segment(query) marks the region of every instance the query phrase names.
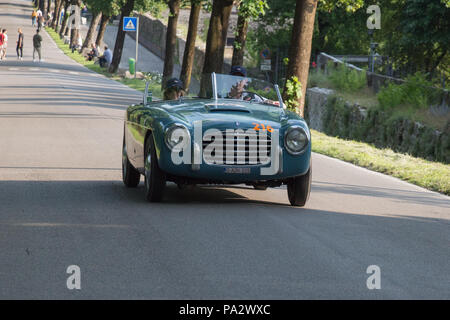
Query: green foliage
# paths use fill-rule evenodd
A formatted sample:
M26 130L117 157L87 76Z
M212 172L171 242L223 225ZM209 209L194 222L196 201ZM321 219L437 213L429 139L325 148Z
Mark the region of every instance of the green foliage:
M294 76L286 81L285 94L285 99L284 103L286 104L288 110L290 110L297 113L299 112L299 102L302 96L302 85L297 77Z
M330 70L329 78L335 88L340 90L352 92L357 91L361 89L366 86L366 71L358 71L345 65L341 63L334 69L329 67L328 70Z
M157 72L143 72L144 77L143 81L149 81L156 84L161 85L162 83L162 81L163 75Z
M265 0L242 0L239 5L239 15L241 15L247 18L251 19L255 19L259 17L261 15L265 15L266 11L269 7L267 1Z
M426 75L418 72L413 75L408 77L404 83L399 85L392 83L388 83L388 85L381 89L377 95L381 108L385 110L392 109L402 104L408 105L413 109L427 109L436 98L434 95L434 91L432 87L432 83L426 79Z
M401 104L404 100L402 87L391 82L389 82L386 87L382 88L377 95L377 96L380 106L383 110L387 110L395 107Z

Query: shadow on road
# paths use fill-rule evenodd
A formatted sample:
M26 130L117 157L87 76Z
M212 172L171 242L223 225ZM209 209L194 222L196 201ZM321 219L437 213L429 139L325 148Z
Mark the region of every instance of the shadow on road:
M323 182L315 181L314 192L329 192L346 194L351 195L374 197L382 199L392 199L398 201L432 205L450 209L450 201L447 199L435 193L420 191L413 191L402 189L397 189L356 185Z

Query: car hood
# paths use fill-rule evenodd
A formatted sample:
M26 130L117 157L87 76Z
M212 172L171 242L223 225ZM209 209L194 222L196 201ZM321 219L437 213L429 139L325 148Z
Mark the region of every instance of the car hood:
M230 100L187 100L180 102L169 102L159 106L167 111L172 117L180 120L189 126L195 121L201 120L204 125L219 123L228 123L232 122L247 125L257 122L261 122L265 124L270 125L275 128L283 126L285 122L291 119L302 119L295 114L278 107L256 103Z

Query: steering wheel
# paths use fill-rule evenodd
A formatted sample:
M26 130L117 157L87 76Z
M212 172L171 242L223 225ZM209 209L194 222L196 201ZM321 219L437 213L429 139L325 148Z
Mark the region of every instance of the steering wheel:
M242 100L247 101L264 102L265 100L264 98L257 94L253 92L249 91L243 91L242 94Z

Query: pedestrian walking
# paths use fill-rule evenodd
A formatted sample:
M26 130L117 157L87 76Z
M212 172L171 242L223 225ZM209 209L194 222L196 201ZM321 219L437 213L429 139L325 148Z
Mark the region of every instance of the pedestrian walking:
M2 60L2 56L4 41L5 37L4 36L1 27L0 29L0 61Z
M37 19L38 23L38 30L40 31L42 27L44 24L44 19L43 15L38 16L40 15L38 15Z
M17 57L18 60L23 60L23 50L24 36L20 27L18 30L18 37L16 49Z
M42 61L41 52L41 43L43 39L42 38L40 34L39 35L40 30L38 29L36 32L36 33L33 38L33 62L35 62L36 61L35 56L36 51L38 53L39 61L40 62Z
M3 36L3 47L1 51L0 50L0 55L2 58L2 60L6 60L7 47L8 43L8 39L7 30L5 29L2 30Z
M31 15L32 21L32 25L34 28L36 24L37 14L37 13L34 9Z

